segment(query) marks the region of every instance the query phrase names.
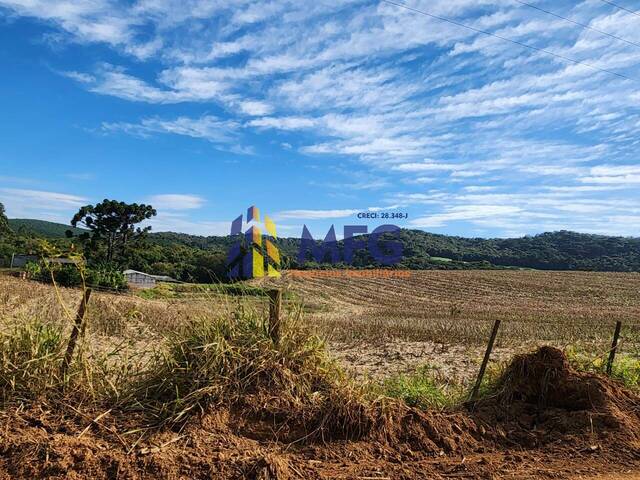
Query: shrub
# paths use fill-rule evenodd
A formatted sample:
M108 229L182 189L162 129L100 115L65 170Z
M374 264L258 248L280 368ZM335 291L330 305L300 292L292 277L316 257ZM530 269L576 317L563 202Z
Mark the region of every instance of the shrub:
M46 261L39 263L35 263L31 262L27 264L26 271L31 279L47 283L52 283L53 278L59 286L70 287L82 285L82 275L79 266L74 264L62 264L47 262Z
M126 290L128 287L127 281L124 275L116 265L110 264L100 264L87 268L85 278L87 285L105 288L115 290Z
M62 264L44 261L39 263L35 263L31 262L27 264L26 271L31 279L47 283L52 283L52 278L59 286L70 287L83 286L83 275L85 284L89 286L114 290L126 290L128 286L126 279L116 264L99 264L86 268L79 264Z

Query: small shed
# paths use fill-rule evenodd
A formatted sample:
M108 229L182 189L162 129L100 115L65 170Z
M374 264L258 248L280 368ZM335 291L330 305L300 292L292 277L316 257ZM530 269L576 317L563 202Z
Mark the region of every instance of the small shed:
M146 273L133 270L125 270L123 273L129 285L130 286L136 288L152 288L156 286L157 281L155 277Z
M43 261L47 264L70 265L80 265L82 261L74 258L58 257L54 257L42 259L40 256L27 254L13 254L11 261L10 268L24 268L29 263L40 263Z

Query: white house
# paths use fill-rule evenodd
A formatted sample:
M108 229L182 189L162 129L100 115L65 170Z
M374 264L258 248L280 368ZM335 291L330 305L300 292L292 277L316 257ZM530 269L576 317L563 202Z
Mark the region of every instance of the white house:
M125 270L123 274L128 282L129 286L136 288L154 288L158 282L180 283L171 277L162 275L151 275L146 273L133 270Z
M133 270L125 270L123 273L129 285L130 286L136 288L152 288L156 286L157 280L151 275L141 272Z

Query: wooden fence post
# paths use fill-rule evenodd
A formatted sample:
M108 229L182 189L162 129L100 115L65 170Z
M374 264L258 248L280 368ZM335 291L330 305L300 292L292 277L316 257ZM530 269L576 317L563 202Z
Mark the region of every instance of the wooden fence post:
M610 349L606 370L607 375L611 375L612 371L612 368L618 346L619 337L622 325L622 321L617 321L612 342L611 351Z
M64 378L71 362L77 341L78 334L83 328L83 324L87 306L92 291L91 288L87 288L84 292L83 297L76 316L74 325L72 329L67 348L63 361L61 369L61 376Z
M483 360L479 371L478 376L471 395L471 400L476 400L486 369L491 354L501 321L499 319L495 321Z
M282 301L282 291L278 289L268 290L269 302L269 334L276 345L280 339L280 320Z

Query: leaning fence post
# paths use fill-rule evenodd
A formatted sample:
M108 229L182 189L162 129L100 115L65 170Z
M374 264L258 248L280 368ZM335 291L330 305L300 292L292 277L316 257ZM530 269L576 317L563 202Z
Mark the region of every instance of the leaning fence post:
M282 291L278 289L268 290L269 302L269 334L274 343L278 343L280 338L280 318L282 302Z
M63 361L61 371L61 376L64 378L71 362L77 341L78 334L82 328L87 306L92 290L88 287L84 292L82 300L79 307L71 333L65 355Z
M618 345L619 337L621 329L622 323L621 321L617 321L612 342L611 351L610 349L606 370L607 375L611 375L612 371L612 368L616 353Z
M479 371L478 376L471 395L471 400L476 400L486 369L494 344L498 331L501 321L499 319L495 321L483 360Z

